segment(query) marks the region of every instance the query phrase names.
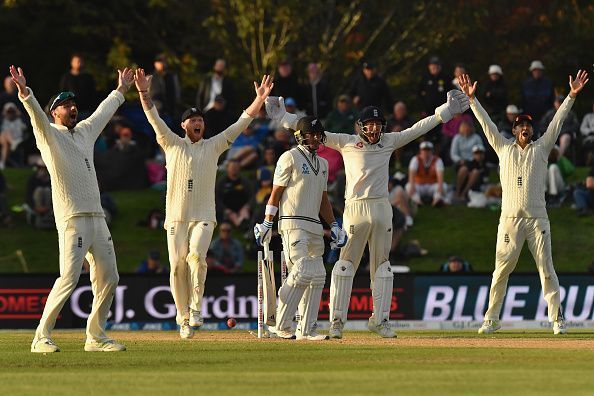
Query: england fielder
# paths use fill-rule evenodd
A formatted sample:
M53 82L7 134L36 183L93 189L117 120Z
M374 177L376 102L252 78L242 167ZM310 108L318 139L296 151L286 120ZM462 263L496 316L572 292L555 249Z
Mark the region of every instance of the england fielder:
M265 220L253 228L258 246L270 241L274 217L279 211L279 231L281 235L289 272L287 279L280 289L276 320L276 333L279 337L289 339L294 337L292 330L292 321L299 304L300 319L295 335L297 339L312 340L324 340L329 337L317 333L317 319L322 292L325 282L326 273L322 258L324 250L323 230L319 215L331 226L332 248L340 248L345 245L347 236L335 220L327 192L328 164L326 160L315 155L319 145L325 141L324 127L316 117L308 116L300 118L295 127L295 137L298 145L281 155L276 166L273 183L273 189L265 211Z
M203 139L205 128L202 110L195 108L188 109L182 114L181 125L186 135L183 139L173 132L160 117L148 93L152 76L146 76L143 69L137 69L135 76L135 81L145 113L157 136L157 141L166 154L167 179L166 216L164 227L167 231L167 237L170 266L170 285L177 311L176 321L180 327L180 338L191 338L194 334L193 327L202 326L203 321L201 309L207 270L206 256L216 222L215 203L215 185L218 160L220 156L249 124L258 113L273 86L272 78L267 75L263 77L260 85L254 82L256 97L235 123L222 132L210 139Z
M473 83L468 75L461 75L460 80L461 88L469 96L472 110L483 129L489 143L495 151L500 161L500 176L503 193L502 198L502 210L497 235L495 268L490 289L489 304L482 327L478 330L478 334L490 334L501 328L499 318L506 291L509 276L514 269L525 241L534 257L540 278L544 297L547 302L549 322L553 322L553 334L563 334L567 332L560 301L559 282L553 266L551 245L550 226L546 209L545 197L548 157L559 135L562 125L578 94L589 80L586 72L579 70L575 79L569 76L570 92L556 113L544 134L537 140L532 143L533 129L531 115L520 115L516 117L511 130L516 139L505 139L498 131L486 112L475 97L477 82Z
M84 351L124 351L124 346L107 337L105 327L110 308L119 279L113 243L100 202L99 190L93 160L93 152L96 139L124 100L123 94L127 92L133 81L133 72L127 68L118 71L118 85L100 105L90 117L78 123L76 99L72 92L63 92L55 96L49 104L50 116L54 119L51 124L31 90L26 85L26 79L21 68L10 66L11 78L18 87L19 97L31 119L37 146L50 174L52 185L52 198L59 243L60 276L56 281L47 299L42 316L31 346L31 352L42 353L58 352L60 348L51 340L51 332L60 311L78 283L85 254L90 264L90 276L94 298L87 324Z
M371 106L364 108L358 118L356 135L325 132L327 139L326 145L341 152L345 165L346 177L345 206L343 225L349 238L332 271L330 294L330 338L342 338L342 330L346 321L354 275L358 267L366 244L370 247L370 275L373 300L373 314L369 319L368 328L383 337L396 337L390 326L389 318L393 286L393 274L388 260L392 237L392 209L388 200L389 162L392 152L428 132L440 123L449 121L455 114L465 111L468 107L468 98L461 91L453 90L448 93L446 103L436 109L435 114L418 122L410 128L401 132L385 134L386 121L380 108ZM267 109L272 118L277 119L287 128L295 125L295 116L285 112L283 98L270 97L267 102Z

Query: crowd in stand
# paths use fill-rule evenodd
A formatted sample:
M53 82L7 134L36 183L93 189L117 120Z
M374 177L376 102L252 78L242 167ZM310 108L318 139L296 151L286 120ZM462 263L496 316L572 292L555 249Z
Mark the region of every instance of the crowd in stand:
M394 152L391 163L394 176L390 182L390 201L394 208L393 254L403 256L427 254L418 244L401 244L401 237L413 225L415 213L423 206L464 205L479 207L498 204L502 188L491 180L491 174L497 172L497 158L481 133L477 133L477 122L469 111L436 128L420 139ZM463 64L457 63L451 75L443 70L440 58L431 57L418 87L418 103L408 103L393 97L389 85L372 62L365 62L347 92L333 92L318 63L309 63L301 79L289 59L278 63L272 95L284 97L287 111L299 115L314 115L321 119L327 131L354 134L358 110L370 105L381 107L387 115L387 133L397 133L410 127L416 120L409 109L424 118L445 101L447 90L458 88L456 77L466 72ZM278 157L295 144L292 133L271 121L263 108L261 113L232 145L222 159L216 190L216 205L220 236L212 242L209 254L209 265L224 272L241 272L245 254L253 255L251 235L243 245L231 236L232 229L248 234L262 214L272 187L273 172ZM95 144L95 164L106 212L115 214L115 205L106 192L121 189L163 188L166 175L164 154L159 147L139 105L123 108L108 125ZM0 225L10 225L11 216L6 200L6 188L2 171L7 166L35 166L35 172L28 181L25 201L31 224L40 228L53 228L49 174L36 153L30 124L10 77L6 76L0 97ZM572 110L565 121L558 144L549 156L549 177L547 181L547 204L552 207L561 205L567 196L573 195L578 215L589 215L594 208L594 106L591 113L579 117ZM532 115L536 139L545 130L564 97L555 92L554 84L545 74L545 64L535 59L528 67L529 76L520 84L521 103L509 103L510 87L501 66L494 64L489 67L481 86L481 102L504 137L511 138L512 123L517 115L524 113ZM231 124L240 110L234 82L227 77L225 60L217 59L210 73L202 77L193 105L203 109L206 127L205 138L215 136ZM162 118L175 130L182 110L182 86L176 73L169 69L166 58L159 54L155 59L150 95ZM85 71L83 55L74 54L71 59L71 67L59 81L58 90L75 92L80 118L88 117L100 100L93 77ZM339 152L323 146L317 153L329 162L328 189L338 220L344 207L344 165ZM580 185L569 186L566 181L576 165L592 166L588 176ZM158 267L158 252L151 252L142 268L142 273ZM446 181L445 171L450 166L454 176ZM325 261L329 263L336 259L328 250Z

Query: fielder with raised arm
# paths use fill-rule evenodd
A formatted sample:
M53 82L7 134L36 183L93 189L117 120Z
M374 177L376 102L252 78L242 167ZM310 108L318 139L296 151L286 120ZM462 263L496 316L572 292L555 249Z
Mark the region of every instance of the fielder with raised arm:
M357 122L358 135L325 132L327 138L326 145L341 152L344 160L346 173L345 208L343 220L343 226L348 234L348 241L340 253L340 258L333 267L330 292L330 338L342 338L342 330L346 321L354 275L358 267L366 244L370 247L370 275L373 300L373 313L369 320L368 328L383 337L396 337L390 326L389 318L393 286L393 274L388 260L392 237L392 210L388 198L389 162L392 152L428 132L440 123L449 121L455 114L465 111L468 107L468 98L460 91L454 90L447 93L447 103L437 108L435 114L418 122L410 128L401 132L385 134L386 121L380 109L372 106L363 109ZM296 122L296 116L285 111L283 98L270 97L267 102L267 111L273 119L280 120L283 126L293 128Z
M531 115L520 115L516 117L511 130L516 139L506 139L499 132L475 96L477 82L473 83L468 75L462 75L459 80L462 90L469 96L472 110L483 129L489 143L495 151L500 161L500 176L502 188L502 208L497 235L495 268L490 289L489 304L482 327L478 330L478 334L490 334L501 328L499 318L505 295L509 276L515 267L525 241L527 241L539 272L544 298L547 302L549 322L553 322L553 334L563 334L567 332L560 301L560 287L553 265L551 244L550 225L546 208L545 197L548 157L558 138L562 125L578 94L589 80L586 72L579 70L575 79L569 76L570 92L556 113L544 134L536 141L532 142L533 130Z
M87 320L85 351L124 351L124 346L107 337L105 327L110 308L119 279L112 239L101 204L93 156L95 141L118 108L125 101L123 94L127 92L133 81L133 73L130 69L118 70L118 85L90 116L77 124L78 113L75 95L71 92L63 92L55 96L49 104L49 115L54 119L52 124L30 89L26 85L26 79L21 68L10 66L11 78L18 87L19 97L30 117L36 142L51 177L53 207L59 239L60 276L56 281L47 299L42 316L31 346L31 351L39 353L58 352L59 348L50 337L60 311L78 283L85 254L90 264L90 278L94 297L91 312Z
M273 87L272 78L267 75L263 77L260 85L254 82L256 97L235 123L222 132L210 139L203 139L205 128L202 110L195 108L188 109L182 114L181 125L186 135L183 139L173 132L160 117L148 93L152 76L146 76L143 69L137 69L135 76L135 81L145 113L156 134L158 144L163 148L166 157L167 177L166 216L164 227L167 231L167 237L170 265L170 285L177 311L176 321L180 327L180 338L191 338L194 334L193 327L202 326L203 321L201 309L207 270L206 256L216 222L215 201L215 183L219 156L225 151L246 128L257 114Z
M295 335L297 339L314 340L324 340L329 337L317 333L317 319L326 273L322 257L324 251L323 230L319 215L331 226L332 248L341 248L346 244L347 236L335 220L327 192L328 162L316 154L319 145L325 141L324 127L316 117L307 116L300 118L295 127L295 137L298 145L281 155L277 163L274 176L272 192L265 210L265 221L261 224L256 224L254 231L257 243L261 246L270 241L274 217L279 212L279 228L289 271L286 282L280 288L276 319L276 336L287 339L293 338L292 320L299 305L300 320Z

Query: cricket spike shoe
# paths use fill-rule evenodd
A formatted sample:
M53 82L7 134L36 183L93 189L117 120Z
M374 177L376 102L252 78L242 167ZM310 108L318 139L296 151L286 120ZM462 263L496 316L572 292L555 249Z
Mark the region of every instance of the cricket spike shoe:
M189 321L187 318L180 326L180 338L185 339L189 339L193 337L194 335L194 329L190 326Z
M296 332L296 340L300 340L319 341L328 340L330 336L319 334L317 331L317 323L314 323L311 327L311 328L308 334L302 334L302 332L301 328L298 328Z
M85 343L84 350L88 352L115 352L126 351L126 346L122 345L111 339L103 341L88 341Z
M329 332L329 337L332 339L342 339L343 337L343 331L344 323L339 319L335 319L331 322Z
M497 320L485 320L482 325L478 330L478 334L491 334L500 329L501 325L499 321Z
M49 338L42 338L40 339L34 339L31 346L31 352L36 353L52 353L60 351L59 347Z
M370 316L368 323L368 329L384 338L396 338L396 334L391 327L389 320L384 320L379 324L377 324L374 316Z
M566 334L567 333L567 329L565 321L563 319L559 319L553 322L553 329L554 335Z
M204 321L200 311L195 311L197 310L190 309L189 325L193 327L201 327L204 323Z
M277 338L288 339L295 339L296 337L291 331L287 331L278 329L276 329L275 334Z

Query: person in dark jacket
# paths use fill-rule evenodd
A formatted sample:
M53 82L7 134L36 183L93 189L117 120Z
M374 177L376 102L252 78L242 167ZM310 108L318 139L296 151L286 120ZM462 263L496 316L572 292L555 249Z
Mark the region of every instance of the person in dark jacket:
M531 76L524 81L522 88L522 106L525 113L530 114L533 118L533 126L537 128L544 114L553 107L555 96L553 84L548 78L544 76L544 66L542 62L538 60L533 60L529 68ZM541 135L535 131L535 138Z
M388 113L391 109L393 101L389 88L385 80L377 74L377 70L375 66L372 62L364 62L363 67L362 74L357 77L351 89L350 93L353 98L354 104L360 109L370 106L376 106L381 108L384 112Z
M489 79L485 84L483 101L484 107L491 118L496 124L503 119L508 101L508 93L501 66L494 64L488 68Z

